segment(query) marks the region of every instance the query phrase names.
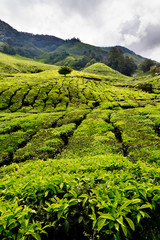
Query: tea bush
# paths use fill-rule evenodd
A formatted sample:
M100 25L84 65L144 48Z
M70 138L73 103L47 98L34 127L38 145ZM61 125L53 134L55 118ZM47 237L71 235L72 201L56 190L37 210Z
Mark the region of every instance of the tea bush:
M160 162L159 158L160 148L160 130L159 77L143 76L134 78L126 77L99 63L86 68L83 72L73 71L67 76L59 75L58 67L26 60L0 54L0 174L0 240L15 239L30 240L34 239L43 240L51 239L80 240L102 240L106 239L115 240L151 239L160 240L160 230L159 226L160 218ZM142 88L138 90L138 85L147 83L152 84L152 92Z

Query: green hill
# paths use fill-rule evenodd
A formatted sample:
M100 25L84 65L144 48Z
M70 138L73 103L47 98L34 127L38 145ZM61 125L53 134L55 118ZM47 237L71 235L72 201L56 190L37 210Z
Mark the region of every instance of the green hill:
M0 203L0 239L20 239L29 240L33 239L44 240L50 239L83 240L91 239L96 240L113 239L118 240L151 239L160 240L160 223L160 157L160 114L159 75L136 78L127 77L100 63L96 63L82 71L73 71L66 76L58 74L58 67L7 55L0 53ZM151 84L152 91L148 91L147 84Z
M0 75L6 73L8 74L13 73L32 73L41 72L48 69L57 69L58 67L51 65L49 65L37 62L31 59L26 58L18 56L13 56L7 55L3 53L0 53Z
M30 33L20 32L13 28L8 24L1 20L0 21L0 42L3 43L7 43L10 48L14 48L18 54L28 57L37 57L45 52L50 51L52 51L65 42L65 41L61 39L54 36L44 35L35 35Z
M115 70L102 63L96 63L94 64L93 64L90 66L84 69L83 72L85 72L101 75L104 77L113 77L113 78L118 80L119 79L131 79L129 78Z
M67 65L77 70L80 70L96 62L99 62L107 64L108 62L108 53L112 47L98 47L83 43L79 39L75 38L70 39L66 40L61 39L54 36L46 35L40 35L36 34L36 35L30 33L20 32L13 28L2 20L0 20L0 51L8 54L13 55L17 54L25 57L37 59L42 61L46 63L60 65ZM116 48L121 50L124 56L128 56L133 59L137 66L139 64L145 59L126 48L119 46L115 46Z

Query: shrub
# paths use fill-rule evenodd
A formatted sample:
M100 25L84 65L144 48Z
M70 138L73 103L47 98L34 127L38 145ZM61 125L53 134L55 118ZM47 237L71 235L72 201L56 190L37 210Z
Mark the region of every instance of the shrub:
M146 92L152 93L153 92L152 85L151 83L140 83L139 85L138 83L138 87L137 85L138 89L140 89Z
M66 75L72 72L72 69L71 68L66 66L63 66L58 70L59 74Z

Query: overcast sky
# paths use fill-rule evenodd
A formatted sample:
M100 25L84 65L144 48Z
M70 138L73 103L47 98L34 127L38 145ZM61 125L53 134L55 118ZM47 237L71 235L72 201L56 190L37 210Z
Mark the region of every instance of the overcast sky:
M82 0L0 0L0 19L6 22L19 31L23 31L38 34L47 34L66 39L74 37L78 37L83 42L98 46L111 46L120 45L128 48L145 57L160 61L160 0Z

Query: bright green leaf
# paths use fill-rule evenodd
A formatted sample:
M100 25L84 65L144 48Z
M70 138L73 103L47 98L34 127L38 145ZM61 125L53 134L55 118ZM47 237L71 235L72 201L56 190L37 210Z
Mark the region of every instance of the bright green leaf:
M98 221L97 226L98 224L98 232L105 226L106 220L106 219L99 218Z
M141 214L139 212L137 215L137 222L139 223L141 218Z
M148 208L152 209L152 205L148 203L149 204L143 204L143 205L139 207L139 209L143 209Z
M117 223L114 224L116 230L119 231L119 224Z
M123 224L123 217L121 216L115 220L122 226Z
M115 220L111 214L107 213L107 214L104 213L100 215L100 218L111 220L115 221L113 220Z
M133 231L135 230L135 226L132 220L131 219L126 217L126 221L127 221L130 227Z
M121 225L122 230L125 236L126 238L127 236L127 232L128 234L127 229L125 225Z

